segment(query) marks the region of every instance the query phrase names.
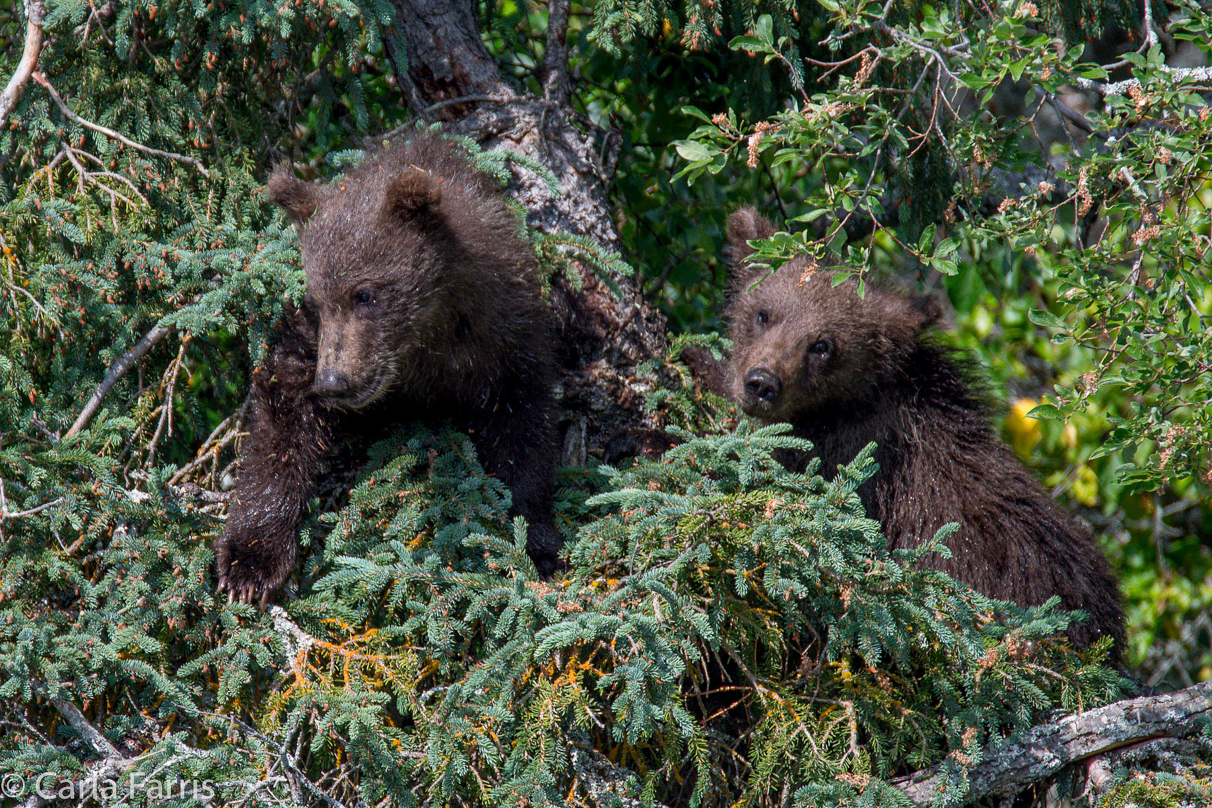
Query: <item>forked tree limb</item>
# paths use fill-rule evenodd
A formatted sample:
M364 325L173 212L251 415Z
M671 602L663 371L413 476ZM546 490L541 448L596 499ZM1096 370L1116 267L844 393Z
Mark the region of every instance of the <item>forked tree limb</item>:
M1125 746L1159 738L1181 738L1198 731L1203 722L1212 720L1212 685L1212 681L1167 694L1121 701L1031 728L1014 739L1001 742L986 749L984 761L971 769L969 801L988 795L1012 795L1055 774L1069 764L1095 757ZM944 783L937 766L893 781L915 805L930 806Z
M4 126L22 94L26 85L36 69L41 50L43 35L43 24L46 12L44 0L25 0L27 23L23 52L17 68L0 97L0 127Z
M204 176L209 179L211 174L202 163L195 158L150 147L136 142L116 131L82 118L70 109L57 91L41 73L35 72L32 77L46 89L64 116L77 123L147 154L173 160L191 166L197 170Z
M72 437L85 427L95 414L102 401L112 387L153 347L171 332L172 328L164 328L157 326L149 331L133 348L114 361L105 378L84 407L76 420L64 437Z

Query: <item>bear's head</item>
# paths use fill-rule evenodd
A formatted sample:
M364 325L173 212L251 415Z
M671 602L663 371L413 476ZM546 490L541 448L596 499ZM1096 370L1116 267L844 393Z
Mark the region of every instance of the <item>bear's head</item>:
M323 186L296 179L288 163L279 165L270 176L267 188L269 199L282 207L297 227L307 280L305 306L319 324L314 391L336 406L361 410L379 399L406 377L415 385L419 380L409 377L415 366L426 367L424 354L449 317L448 297L460 291L449 279L448 267L460 260L460 246L447 221L443 205L443 179L424 168L374 161Z
M906 296L868 286L860 297L855 278L841 280L838 271L822 268L807 256L797 257L773 272L747 260L753 251L748 242L773 235L774 227L752 208L731 215L728 230L733 267L731 297L727 312L733 346L729 371L729 393L747 414L766 422L832 418L871 399L898 369L902 359L912 351L923 331L942 316L938 302L930 296Z

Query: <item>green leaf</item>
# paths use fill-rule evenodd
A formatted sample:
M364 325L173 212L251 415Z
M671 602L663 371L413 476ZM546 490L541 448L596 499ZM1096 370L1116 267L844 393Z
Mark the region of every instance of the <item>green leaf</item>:
M777 53L772 44L753 36L742 35L733 38L728 44L729 48L735 51L746 51L756 53L761 53L772 54Z
M933 222L923 228L918 240L918 249L921 254L931 254L936 232L936 226Z
M690 162L703 162L711 160L713 156L711 152L698 141L684 140L682 141L676 141L674 145L679 155L684 159Z
M696 118L714 126L710 116L709 116L697 107L690 105L685 105L680 108L680 112L685 115Z
M1065 422L1065 417L1062 411L1054 405L1045 403L1038 405L1028 412L1026 416L1034 419L1058 422Z
M1028 317L1030 322L1043 327L1063 329L1068 329L1067 325L1063 320L1047 311L1033 309L1028 312Z
M959 79L961 83L973 90L980 90L994 83L975 73L964 73Z

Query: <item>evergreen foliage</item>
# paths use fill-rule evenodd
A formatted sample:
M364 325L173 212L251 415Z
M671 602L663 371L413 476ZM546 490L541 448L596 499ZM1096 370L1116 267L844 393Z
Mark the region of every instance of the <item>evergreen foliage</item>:
M402 119L384 65L393 12L382 0L132 2L50 2L39 84L30 85L0 137L0 775L59 801L112 804L541 805L899 805L890 777L942 761L951 780L940 802L960 803L983 742L1032 723L1044 710L1090 707L1118 693L1113 674L1054 639L1068 617L1051 606L1026 611L985 599L914 563L927 549L890 556L853 492L871 468L869 452L833 481L785 472L770 452L797 443L775 428L732 427L728 408L683 388L653 388L649 405L669 413L686 442L657 463L565 473L558 514L570 541L570 570L554 583L539 583L525 554L523 525L505 523L508 492L481 470L465 435L407 429L377 445L351 492L321 501L307 526L298 597L266 614L216 601L210 544L218 530L249 371L263 355L283 301L303 291L296 240L262 200L261 178L285 154L308 176L325 176L355 157L356 137L391 130ZM1072 187L1108 189L1115 236L1095 255L1061 244L1074 318L1040 326L1095 339L1108 327L1125 359L1094 383L1117 383L1135 397L1107 451L1150 437L1169 441L1169 460L1130 468L1143 485L1190 477L1207 452L1202 411L1206 258L1183 232L1205 235L1193 212L1208 140L1196 100L1150 57L1135 66L1151 81L1143 98L1112 104L1108 127L1156 114L1161 122L1087 152L1089 168L1066 168ZM775 165L812 164L829 174L806 217L842 208L879 212L866 180L813 143L854 145L864 159L880 153L848 118L822 113L831 103L867 104L875 90L843 81L845 96L788 112L755 148ZM991 240L1049 243L1050 200L1028 196L1002 217L975 221L951 244L927 238L938 216L923 215L906 247L944 270L963 247L972 261ZM691 38L714 35L715 15L796 66L793 34L822 12L782 4L768 26L751 10L688 12ZM752 143L750 125L734 112L687 145L692 170L725 170ZM1191 225L1148 234L1141 268L1155 284L1115 285L1097 262L1118 267L1146 219ZM599 264L608 259L580 239L531 235L549 266L568 255ZM1017 155L1004 131L961 127L960 147ZM637 14L632 31L655 31L676 8L601 6L600 15ZM1009 17L1006 38L1022 37L1032 69L1062 64ZM957 165L954 153L930 153L912 183ZM977 74L990 87L1010 70L991 50ZM20 13L0 10L5 45L19 41ZM861 125L897 132L902 119L873 112ZM1091 399L1072 385L1057 398L1069 413ZM11 76L20 48L2 48L0 71ZM1167 389L1185 397L1177 416L1160 403ZM91 420L79 414L104 385L108 390ZM1159 351L1132 365L1138 338Z
M482 472L465 435L405 431L374 447L373 471L354 488L345 507L311 524L313 543L332 527L304 570L304 597L266 615L214 602L209 550L194 538L208 529L206 516L168 493L167 474L149 484L163 495L143 500L117 488L111 518L123 522L95 553L10 544L4 568L3 696L25 706L3 750L5 770L85 782L85 767L98 753L46 723L54 699L79 700L114 743L136 743L133 767L114 785L120 798L140 805L148 796L140 781L195 783L232 802L260 783L250 805L327 796L338 803L609 804L604 792L671 804L776 804L776 794L794 790L796 804L882 804L894 796L883 777L946 759L954 772L953 800L963 796L963 767L978 759L982 741L1031 724L1035 711L1056 704L1072 709L1106 700L1116 692L1111 673L1066 651L1053 636L1065 620L1053 607L1025 611L983 598L913 563L930 548L889 557L878 525L864 518L854 489L870 472L869 451L830 484L813 475L790 474L771 458L771 450L801 445L776 427L741 426L734 434L689 440L658 461L608 473L604 491L588 502L601 513L579 529L567 578L553 585L538 582L525 551L524 526L503 524L506 490ZM574 498L564 498L565 515L580 510Z

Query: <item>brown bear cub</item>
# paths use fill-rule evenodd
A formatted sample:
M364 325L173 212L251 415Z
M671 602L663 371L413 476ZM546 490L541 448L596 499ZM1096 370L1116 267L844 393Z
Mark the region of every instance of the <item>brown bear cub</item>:
M1057 505L991 429L987 407L974 389L965 361L924 338L924 331L942 315L938 303L931 297L911 297L871 288L860 298L853 279L834 286L834 273L816 268L807 257L796 258L772 274L747 262L750 240L772 236L774 227L751 208L729 218L729 234L734 264L731 297L727 312L733 346L728 375L729 395L747 414L764 422L791 422L795 434L812 442L823 475L830 477L870 442L877 442L878 471L858 491L868 514L882 524L890 549L915 547L930 540L943 525L956 521L960 528L947 541L953 557L930 556L929 565L989 596L1030 607L1059 594L1064 609L1086 611L1090 619L1072 624L1067 634L1076 646L1085 647L1104 635L1113 637L1112 661L1119 662L1125 642L1118 582L1087 528ZM808 457L784 459L801 471Z
M219 586L231 599L266 604L287 580L296 564L299 524L331 457L385 425L416 418L450 419L470 432L484 469L502 480L512 493L512 515L523 515L530 525L526 549L542 577L557 570L562 542L551 513L551 492L556 453L550 315L540 296L538 265L500 191L449 142L432 135L416 134L389 146L326 186L302 182L282 163L268 181L268 198L283 207L298 229L307 286L302 306L283 317L279 339L254 379L251 397L252 427L242 446L239 472L226 525L215 546Z

